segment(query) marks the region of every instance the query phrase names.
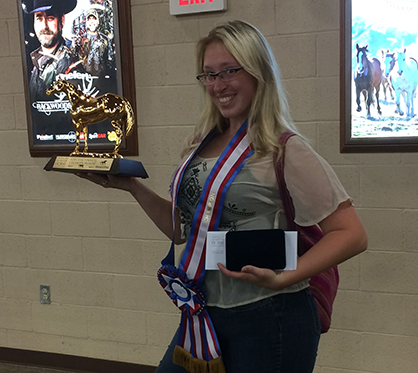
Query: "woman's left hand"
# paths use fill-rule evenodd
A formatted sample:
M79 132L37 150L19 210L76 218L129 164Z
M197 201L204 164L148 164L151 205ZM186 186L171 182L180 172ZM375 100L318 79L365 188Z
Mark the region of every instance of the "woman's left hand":
M284 272L276 272L270 269L262 268L257 267L249 265L243 267L240 272L228 270L225 266L218 262L218 266L222 273L230 277L244 280L244 281L255 284L259 286L277 290L281 289L285 287L284 281Z
M267 288L279 290L297 283L301 281L312 277L330 268L335 266L364 251L367 247L367 236L363 227L349 199L339 205L337 210L320 222L319 225L324 233L324 237L303 255L298 258L296 270L278 272L268 269L251 266L245 266L239 271L230 271L218 262L218 266L223 273L230 277L240 279Z

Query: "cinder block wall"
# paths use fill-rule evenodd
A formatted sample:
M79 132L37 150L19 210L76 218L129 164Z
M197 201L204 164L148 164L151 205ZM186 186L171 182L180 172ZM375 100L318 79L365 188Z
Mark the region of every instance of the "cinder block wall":
M282 70L294 119L319 152L331 163L354 200L369 235L369 251L341 265L341 285L335 307L332 330L322 337L316 373L416 372L418 343L418 237L416 230L418 219L418 154L339 154L339 0L228 0L227 12L176 17L170 16L168 0L131 0L132 9L140 156L151 177L146 183L167 196L170 177L179 158L180 145L193 126L199 113L202 97L195 78L195 42L216 23L235 18L245 19L258 27L270 41ZM169 247L168 241L147 219L132 198L123 192L103 189L71 175L43 171L47 158L31 158L28 151L25 110L16 0L1 0L0 8L0 347L52 352L156 366L178 324L179 314L157 283L155 274ZM51 285L52 305L40 305L39 284Z

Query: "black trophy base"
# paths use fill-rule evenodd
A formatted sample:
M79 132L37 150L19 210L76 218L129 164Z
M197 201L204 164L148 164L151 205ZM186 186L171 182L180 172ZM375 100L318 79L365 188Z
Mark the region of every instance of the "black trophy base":
M148 178L148 175L141 162L122 158L104 158L94 157L72 156L53 156L43 168L47 171L55 171L71 173L78 173L83 172L107 174L132 177Z

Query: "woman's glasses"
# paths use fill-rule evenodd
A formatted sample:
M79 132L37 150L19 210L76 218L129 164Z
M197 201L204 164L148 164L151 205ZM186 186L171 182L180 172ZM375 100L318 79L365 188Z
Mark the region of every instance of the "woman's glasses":
M243 69L243 67L238 67L236 68L228 68L223 70L216 73L203 73L196 76L196 77L200 82L206 86L209 86L214 84L217 77L223 82L228 82L234 79L236 75L237 72Z

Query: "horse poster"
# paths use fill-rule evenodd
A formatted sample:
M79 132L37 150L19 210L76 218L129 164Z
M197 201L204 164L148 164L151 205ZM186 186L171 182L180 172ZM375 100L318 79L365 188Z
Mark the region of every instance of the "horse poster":
M418 82L418 23L415 18L418 13L418 2L414 0L342 0L343 23L342 30L342 76L341 119L342 125L341 152L373 152L418 151L418 118L415 107Z
M68 155L74 148L76 141L88 143L90 148L97 152L105 152L114 148L119 137L109 120L91 123L87 133L79 132L70 115L71 103L66 92L57 92L52 95L47 95L47 91L56 81L61 80L73 84L81 94L87 97L97 98L109 93L119 95L129 100L133 106L135 102L132 73L133 66L130 12L130 0L18 0L27 115L30 154L35 156ZM137 140L135 135L131 140L124 140L120 146L121 154L137 154Z

